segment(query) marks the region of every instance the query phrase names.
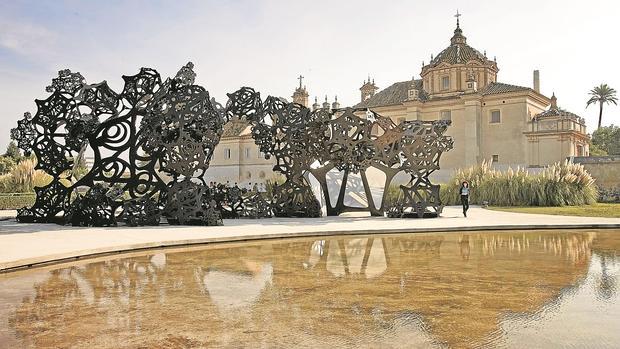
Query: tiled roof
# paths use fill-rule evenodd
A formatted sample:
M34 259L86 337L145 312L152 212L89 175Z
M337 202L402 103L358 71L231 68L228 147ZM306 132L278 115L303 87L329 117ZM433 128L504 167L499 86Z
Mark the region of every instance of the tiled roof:
M491 63L492 61L488 60L484 55L477 50L470 46L464 43L456 43L452 44L442 51L430 62L429 67L434 67L442 63L455 64L463 64L469 61L473 60L478 61L482 63Z
M483 54L467 44L466 36L463 36L461 29L457 22L457 27L454 32L454 36L450 40L451 44L432 59L428 66L424 67L434 68L442 63L453 64L464 64L473 60L481 63L484 65L495 65L495 62L487 59L486 54Z
M237 119L232 119L234 120L231 120L223 126L223 132L222 137L235 137L241 135L242 132L249 126L249 122Z
M353 107L360 108L374 107L400 104L404 102L408 99L408 91L412 83L412 79L407 81L397 82L386 88L378 92L365 101L357 104ZM427 93L422 89L422 80L413 80L413 83L418 91L420 100L427 100Z
M411 80L406 81L397 82L375 94L367 100L354 106L356 108L378 107L381 106L397 105L405 102L408 98L408 91L411 84ZM526 87L496 82L493 82L478 91L482 96L489 95L532 90L530 88ZM419 96L420 100L425 101L430 100L427 94L422 88L422 80L415 80L414 83L419 92ZM450 99L456 97L454 96L449 96L445 97L435 97L431 100Z
M515 92L526 91L531 90L531 88L520 86L502 83L496 82L492 82L477 92L483 95L489 95L506 93Z
M552 117L558 116L561 117L566 117L582 119L578 115L560 108L550 108L550 109L536 115L535 118Z

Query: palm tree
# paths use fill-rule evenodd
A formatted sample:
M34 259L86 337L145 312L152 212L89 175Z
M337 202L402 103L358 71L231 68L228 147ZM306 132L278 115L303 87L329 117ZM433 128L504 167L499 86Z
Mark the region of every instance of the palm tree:
M616 90L610 87L606 84L600 84L602 85L593 88L589 93L591 97L587 102L587 107L591 104L598 102L600 106L599 118L598 123L598 128L601 128L602 115L603 111L603 105L606 104L612 103L617 106Z

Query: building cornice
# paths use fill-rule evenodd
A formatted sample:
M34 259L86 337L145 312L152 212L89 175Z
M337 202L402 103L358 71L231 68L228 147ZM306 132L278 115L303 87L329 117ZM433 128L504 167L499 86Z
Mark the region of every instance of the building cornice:
M588 139L587 134L581 133L577 131L573 130L566 130L558 131L555 130L551 131L527 131L522 133L529 139L541 137L556 136L573 136L576 138L587 141Z

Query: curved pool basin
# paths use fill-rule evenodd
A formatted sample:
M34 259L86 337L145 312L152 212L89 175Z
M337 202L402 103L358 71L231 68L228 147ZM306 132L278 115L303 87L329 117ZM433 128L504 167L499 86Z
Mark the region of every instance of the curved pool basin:
M240 348L467 348L580 347L612 348L620 346L620 230L557 230L342 236L215 244L177 249L163 249L82 261L0 275L0 348L195 348L211 347Z

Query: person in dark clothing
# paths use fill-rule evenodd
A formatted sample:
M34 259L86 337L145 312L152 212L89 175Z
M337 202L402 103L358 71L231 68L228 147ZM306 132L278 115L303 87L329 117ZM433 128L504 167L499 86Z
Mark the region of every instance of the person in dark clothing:
M463 181L461 186L459 192L460 193L461 201L463 209L463 213L464 217L467 217L467 211L469 208L469 201L470 189L469 184L467 181Z

